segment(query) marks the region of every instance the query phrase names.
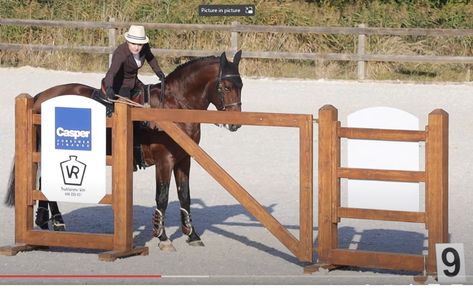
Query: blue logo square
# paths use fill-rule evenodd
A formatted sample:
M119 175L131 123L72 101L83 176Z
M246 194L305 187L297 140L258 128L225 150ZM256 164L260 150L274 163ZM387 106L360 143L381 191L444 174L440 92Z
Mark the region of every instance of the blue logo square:
M55 149L91 151L92 146L91 116L91 108L77 108L55 107Z

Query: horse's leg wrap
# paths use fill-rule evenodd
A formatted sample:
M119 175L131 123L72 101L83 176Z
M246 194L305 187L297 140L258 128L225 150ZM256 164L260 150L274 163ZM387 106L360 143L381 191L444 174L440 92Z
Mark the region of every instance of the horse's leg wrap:
M155 209L155 212L153 218L153 236L159 238L159 243L158 245L161 251L172 252L176 251L171 241L167 236L165 231L164 222L165 220L164 211L158 210L160 209Z
M52 216L51 220L52 226L54 231L65 231L66 229L64 221L62 216L59 210L57 202L53 201L48 201L47 203L49 207Z
M49 220L49 209L48 209L44 207L38 207L36 213L35 224L44 230L48 230L49 228L48 224Z
M64 231L66 230L64 221L61 214L60 213L56 213L58 214L53 215L51 221L52 219L53 230L56 231Z
M164 219L165 221L164 211L160 211L159 209L155 209L155 212L153 218L153 235L154 237L158 237L161 241L166 241L168 238L165 232Z
M180 208L181 218L182 227L182 231L185 235L190 236L193 230L192 223L192 221L190 213L185 210L186 209Z
M189 237L187 242L191 245L194 246L204 246L199 236L195 231L195 230L192 225L192 222L191 215L186 209L182 208L180 208L181 215L182 231L183 233Z

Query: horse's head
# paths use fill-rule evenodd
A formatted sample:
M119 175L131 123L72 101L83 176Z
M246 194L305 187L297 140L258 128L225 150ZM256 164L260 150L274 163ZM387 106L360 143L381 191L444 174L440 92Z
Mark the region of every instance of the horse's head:
M238 67L241 57L241 50L236 53L232 63L227 60L225 52L224 51L220 57L220 63L218 76L216 85L217 87L217 94L211 101L218 110L229 111L241 111L241 92L243 84L240 75ZM233 124L231 125L225 125L225 127L231 131L236 131L242 126Z

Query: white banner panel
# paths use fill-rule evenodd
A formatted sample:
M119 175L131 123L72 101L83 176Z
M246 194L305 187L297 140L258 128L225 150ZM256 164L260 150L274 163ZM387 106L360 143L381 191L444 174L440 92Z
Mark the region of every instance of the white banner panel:
M357 140L349 139L347 143L347 166L353 168L363 168L418 171L420 164L419 160L420 148L419 143L365 140ZM419 211L419 194L420 184L414 183L356 180L348 180L347 188L348 198L348 207L389 210L410 211ZM419 130L419 119L408 112L388 107L371 107L350 114L347 118L348 127L412 130Z
M92 99L73 95L67 95L54 98L42 103L41 108L41 189L44 195L51 201L61 201L79 203L98 203L106 193L106 120L105 107Z

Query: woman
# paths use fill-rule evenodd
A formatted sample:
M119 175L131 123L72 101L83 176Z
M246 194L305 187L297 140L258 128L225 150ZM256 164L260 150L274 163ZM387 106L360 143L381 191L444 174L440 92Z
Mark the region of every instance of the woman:
M105 77L102 81L102 89L108 99L116 99L115 94L131 99L136 94L143 90L144 85L137 77L138 71L142 66L146 60L160 80L164 81L165 76L157 62L156 58L152 53L148 43L150 39L145 35L145 30L143 26L131 25L128 31L124 35L126 42L118 46L114 52L112 58L112 62L108 71ZM140 146L138 142L138 134L141 122L133 122L134 131L134 145L133 149L134 155L134 170L137 170L137 167L144 168L145 166ZM111 153L110 149L107 150Z
M108 71L102 82L103 88L107 97L111 99L115 99L115 94L130 98L142 89L143 83L137 77L138 71L142 66L145 60L148 62L152 69L162 82L165 77L155 57L152 53L148 43L150 39L145 35L145 30L143 26L131 25L128 31L124 35L126 42L118 46L114 52L112 58L112 62Z

